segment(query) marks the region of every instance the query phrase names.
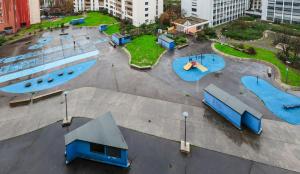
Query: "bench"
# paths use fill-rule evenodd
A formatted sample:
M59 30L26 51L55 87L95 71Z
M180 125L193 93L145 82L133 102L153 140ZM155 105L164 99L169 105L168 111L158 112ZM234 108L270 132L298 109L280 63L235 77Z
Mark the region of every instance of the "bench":
M63 90L58 90L48 93L41 94L33 97L32 99L33 103L35 103L44 99L45 99L56 96L61 95L63 92Z
M20 98L16 98L10 101L9 104L11 107L15 107L20 106L27 105L31 103L31 96L27 95L29 96L22 97Z
M110 41L109 44L115 48L116 48L117 45L112 41Z
M295 104L293 105L283 105L283 108L287 110L292 109L300 108L300 104Z
M188 44L182 44L184 45L180 45L176 48L178 49L181 49L186 47L190 45Z

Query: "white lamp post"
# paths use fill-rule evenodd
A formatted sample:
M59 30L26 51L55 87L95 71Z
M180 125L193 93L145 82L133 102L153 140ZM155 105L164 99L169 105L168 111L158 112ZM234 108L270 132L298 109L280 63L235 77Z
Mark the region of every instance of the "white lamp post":
M184 117L185 123L185 128L184 141L181 141L181 144L180 151L184 153L189 153L190 151L190 144L191 143L187 142L186 137L186 121L189 115L188 112L183 112L182 115L183 119Z
M67 99L67 95L69 92L70 91L66 91L62 94L64 94L65 104L65 117L64 117L62 125L63 127L68 126L71 124L72 118L73 117L68 117L68 108Z

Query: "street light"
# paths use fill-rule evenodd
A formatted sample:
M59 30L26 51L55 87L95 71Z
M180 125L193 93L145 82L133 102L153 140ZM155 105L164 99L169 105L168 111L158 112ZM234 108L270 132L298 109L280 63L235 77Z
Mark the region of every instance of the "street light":
M289 69L288 65L292 63L290 61L286 61L287 66L286 67L286 83L288 83L288 75Z
M187 112L183 112L182 115L183 119L184 117L185 123L185 130L184 137L184 141L181 141L180 151L184 153L189 153L190 151L190 143L187 142L186 137L186 121L189 115L189 113Z
M69 126L71 124L72 118L73 117L68 117L68 106L67 99L67 95L69 92L70 91L66 91L62 94L64 94L65 104L65 118L63 120L62 126L65 127L65 126Z
M184 117L185 121L185 139L184 137L185 147L186 145L186 121L188 117L189 113L188 115L188 112L183 112L182 115Z

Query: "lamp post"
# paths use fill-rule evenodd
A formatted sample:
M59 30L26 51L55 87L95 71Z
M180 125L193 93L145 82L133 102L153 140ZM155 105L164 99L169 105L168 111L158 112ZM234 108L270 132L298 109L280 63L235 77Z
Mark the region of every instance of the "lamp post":
M181 141L180 151L184 153L189 153L190 151L190 143L187 142L186 133L187 128L186 121L189 115L189 114L188 112L184 112L183 111L182 116L184 119L184 141Z
M289 69L288 65L292 62L286 61L287 66L286 67L286 83L288 83L288 76Z
M62 125L63 127L68 126L71 124L72 118L73 117L69 117L68 114L68 105L67 101L68 103L67 97L67 93L68 95L69 91L66 91L62 94L64 94L65 106L65 117L64 117Z
M185 145L186 147L186 121L189 114L187 113L189 112L183 112L182 115L184 117L185 121L185 134L184 139Z

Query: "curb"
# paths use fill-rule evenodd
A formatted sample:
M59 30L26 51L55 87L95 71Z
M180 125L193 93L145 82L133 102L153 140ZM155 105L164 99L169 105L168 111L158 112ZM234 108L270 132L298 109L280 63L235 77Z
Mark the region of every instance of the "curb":
M213 43L212 42L211 47L213 50L215 52L220 55L227 57L233 60L234 61L243 61L254 62L261 63L268 66L272 67L273 70L275 70L275 83L279 86L285 90L287 90L300 91L300 87L296 86L292 86L284 83L281 81L281 74L279 68L274 65L271 63L263 60L259 60L251 58L243 58L235 56L230 55L222 52L216 49L215 47L215 43Z
M133 64L129 63L131 62L131 57L132 59L130 52L125 48L127 47L122 47L122 48L129 57L129 59L128 63L131 67L136 68L141 70L152 69L160 62L160 60L162 57L168 50L166 50L162 53L160 55L156 62L151 66L140 66Z

